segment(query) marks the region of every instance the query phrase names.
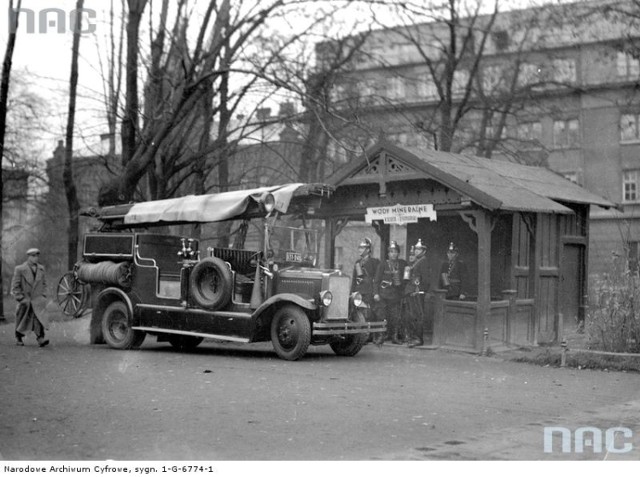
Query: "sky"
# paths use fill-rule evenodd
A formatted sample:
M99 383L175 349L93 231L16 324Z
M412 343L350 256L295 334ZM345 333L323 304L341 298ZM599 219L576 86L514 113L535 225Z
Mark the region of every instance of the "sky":
M72 36L70 25L70 14L75 8L75 0L58 0L54 2L42 0L23 0L21 8L33 11L34 23L32 32L27 30L27 12L21 12L12 65L13 81L27 81L30 89L51 103L51 113L49 117L49 130L42 135L43 147L52 152L58 141L64 137L68 104L68 86L70 75ZM83 122L79 127L81 134L100 135L100 127L95 117L100 108L103 93L99 72L100 68L96 52L96 35L83 35L80 45L79 80L79 108L80 118ZM39 14L45 8L52 8L52 5L64 12L66 20L65 31L61 33L57 31L57 25L39 21ZM9 31L9 0L2 0L4 8L0 8L0 40L3 58L6 47ZM85 8L94 8L97 12L109 4L108 0L85 0ZM84 17L92 22L97 34L106 28L101 22L102 13L98 13L95 20ZM23 71L28 74L18 76ZM53 19L54 15L50 14L48 18ZM91 28L87 22L87 28Z

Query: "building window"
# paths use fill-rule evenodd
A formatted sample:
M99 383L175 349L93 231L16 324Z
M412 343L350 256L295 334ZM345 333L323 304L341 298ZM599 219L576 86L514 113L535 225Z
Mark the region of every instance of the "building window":
M491 65L483 68L482 73L482 82L483 92L486 94L490 94L497 91L503 82L503 70L502 66L495 65Z
M437 88L430 74L425 74L418 77L417 92L419 98L428 100L438 98L438 93Z
M522 63L519 69L518 80L518 84L522 86L534 84L541 82L542 69L538 65L529 63Z
M640 132L638 127L640 120L640 114L636 113L629 114L622 114L620 120L620 138L621 142L636 141L640 140Z
M518 140L522 141L535 142L540 143L542 136L542 127L541 122L537 121L535 122L526 122L518 124L516 133Z
M452 89L454 94L458 95L462 95L465 91L469 80L469 72L465 70L454 70Z
M640 74L640 60L625 52L618 52L617 57L617 63L616 67L617 71L617 76L621 78L637 78Z
M508 48L509 42L509 33L505 30L498 30L493 33L493 40L496 50L502 51Z
M579 146L579 123L578 119L571 119L567 120L562 120L554 121L553 132L553 144L555 148L571 148Z
M576 82L576 69L575 60L571 59L556 59L552 61L553 72L552 72L554 80L559 83L572 84Z
M507 138L507 128L505 124L500 131L500 137L496 137L498 130L499 125L495 125L491 122L489 122L486 127L485 132L485 136L487 140L503 140Z
M406 87L404 78L397 77L389 78L388 85L387 95L389 99L404 99L406 96Z
M638 201L638 179L640 176L640 170L636 169L637 170L628 170L623 172L623 202L634 202Z

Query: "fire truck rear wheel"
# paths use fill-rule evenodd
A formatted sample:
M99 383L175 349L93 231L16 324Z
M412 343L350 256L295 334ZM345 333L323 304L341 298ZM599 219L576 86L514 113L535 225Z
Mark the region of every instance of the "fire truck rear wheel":
M191 272L189 280L190 290L191 295L195 303L200 307L212 310L217 310L225 307L228 303L231 297L233 289L233 281L231 272L224 261L215 257L207 257L196 264Z
M342 337L339 337L330 343L330 346L336 355L343 356L354 356L359 353L366 343L368 338L368 333L356 334L346 335ZM364 314L359 310L355 312L352 322L361 323L365 323L366 321Z
M169 343L177 350L180 351L189 351L194 349L203 341L202 337L193 336L177 335L173 335L168 338Z
M130 318L127 306L121 301L113 301L106 309L103 315L102 322L102 330L105 342L111 347L117 349L134 349L139 347L144 340L146 335L144 332L133 330L130 326L129 320Z
M305 312L299 307L295 305L285 305L276 312L271 323L271 339L275 350L279 357L283 359L292 361L300 359L306 352L310 344L311 338L311 324Z

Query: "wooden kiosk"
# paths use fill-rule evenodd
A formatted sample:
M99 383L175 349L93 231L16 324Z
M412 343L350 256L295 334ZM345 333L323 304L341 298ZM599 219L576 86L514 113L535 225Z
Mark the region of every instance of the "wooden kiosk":
M587 266L589 206L615 207L613 203L595 195L547 169L502 161L437 151L404 149L382 141L370 149L363 157L337 171L328 181L337 190L319 213L326 221L325 266L334 266L335 238L349 221L365 221L381 211L387 214L384 220L373 220L372 225L381 238L380 256L384 257L390 238L390 224L406 222L403 254L419 237L428 247L427 257L433 271L431 287L429 322L433 345L482 352L487 346L512 345L531 345L555 342L562 338L564 327L575 327L576 321L584 318L587 289ZM445 300L443 290L438 290L438 273L447 245L452 241L457 244L468 269L467 296L465 300Z

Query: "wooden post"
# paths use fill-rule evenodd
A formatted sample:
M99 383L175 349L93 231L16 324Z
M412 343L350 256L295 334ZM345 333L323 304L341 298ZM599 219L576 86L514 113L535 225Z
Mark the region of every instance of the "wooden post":
M487 318L490 311L490 302L491 298L490 291L491 278L490 274L491 268L491 240L492 222L486 211L482 210L478 210L476 216L476 224L478 243L478 292L474 347L477 351L483 348L484 332L487 322Z
M512 289L502 291L503 296L509 301L509 305L507 310L506 329L506 341L509 346L513 341L513 328L512 324L515 322L516 318L517 309L516 304L516 297L517 291Z
M330 269L335 268L335 238L336 234L335 232L336 228L335 219L331 218L327 218L325 221L325 232L324 255L324 264L325 268Z
M434 317L433 315L434 322L432 342L434 346L440 346L446 343L446 320L444 308L445 297L447 290L441 289L437 289L433 291L435 296L434 313Z

